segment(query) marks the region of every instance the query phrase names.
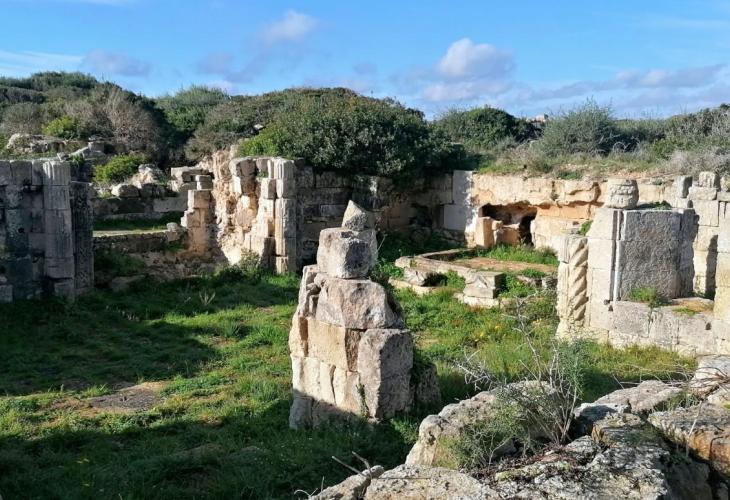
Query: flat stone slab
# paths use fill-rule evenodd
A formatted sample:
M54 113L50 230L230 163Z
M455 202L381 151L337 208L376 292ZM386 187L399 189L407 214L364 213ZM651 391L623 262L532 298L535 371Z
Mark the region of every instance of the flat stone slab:
M86 401L90 407L104 412L117 413L131 413L149 410L162 400L160 392L166 384L162 382L148 382L124 388L112 394L91 398Z

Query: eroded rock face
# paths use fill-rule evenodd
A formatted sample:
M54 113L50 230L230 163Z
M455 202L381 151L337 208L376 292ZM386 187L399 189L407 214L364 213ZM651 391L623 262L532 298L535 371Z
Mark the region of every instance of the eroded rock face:
M383 474L372 482L365 495L365 500L391 500L460 499L464 500L493 498L497 498L491 489L476 479L466 474L447 469L408 465L402 465Z
M640 414L664 408L668 403L682 395L683 391L678 387L674 387L658 380L647 380L634 387L618 390L600 398L592 403L584 403L574 410L574 417L579 426L589 433L593 423L602 419L611 413L631 413Z
M363 498L365 492L372 480L381 476L385 470L380 466L375 466L361 472L360 474L351 476L344 481L325 490L311 498L313 500L358 500Z
M730 411L723 407L717 405L705 403L697 406L650 414L648 419L650 423L662 432L667 438L680 445L685 446L698 457L710 462L715 469L725 474L730 474Z

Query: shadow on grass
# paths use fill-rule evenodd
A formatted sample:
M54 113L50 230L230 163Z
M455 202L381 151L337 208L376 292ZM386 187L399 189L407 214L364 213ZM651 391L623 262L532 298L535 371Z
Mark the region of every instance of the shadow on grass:
M330 457L335 456L358 469L365 467L350 454L353 450L372 463L392 467L402 462L410 446L394 424L369 425L357 422L347 427L297 431L287 428L289 400L278 399L262 412L248 413L241 407L228 411L214 424L163 415L165 409L126 417L114 416L99 420L99 429L53 429L40 439L0 438L0 491L9 498L291 498L298 488L310 492L320 487L334 484L353 474Z
M123 293L98 291L81 298L74 304L52 301L33 301L0 306L0 364L3 374L0 378L0 394L21 395L63 388L77 390L90 386L109 385L145 379L164 379L179 375L188 377L197 373L201 366L218 356L208 337L223 335L226 324L245 317L251 310L295 304L297 289L295 279L267 277L257 283L219 281L212 277L165 283L146 283Z

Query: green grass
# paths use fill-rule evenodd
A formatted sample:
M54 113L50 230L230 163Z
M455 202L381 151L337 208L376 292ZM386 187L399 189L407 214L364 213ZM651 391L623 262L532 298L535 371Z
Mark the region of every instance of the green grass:
M165 214L162 218L156 219L117 220L94 220L94 231L125 231L134 232L156 230L165 230L167 224L172 222L179 223L183 213L175 213Z
M647 303L652 308L654 308L666 305L669 303L665 297L655 288L649 287L641 287L630 290L628 300L635 302Z
M476 254L480 257L488 258L505 261L510 261L523 262L535 264L542 264L554 266L558 266L558 261L554 252L549 249L536 249L530 246L522 245L518 246L504 245L498 245L486 250L477 250Z
M297 488L311 492L323 485L334 484L351 474L329 458L333 455L361 468L351 455L352 450L374 463L390 467L402 463L417 435L418 424L424 415L437 409L422 409L376 426L353 424L341 428L295 431L288 429L291 383L287 336L297 297L298 279L292 276L263 276L257 283L236 272L176 282L138 284L125 293L95 292L72 304L59 302L23 303L0 307L0 367L0 490L5 498L290 498ZM420 298L408 290L396 292L415 337L420 358L436 362L445 405L474 393L453 364L473 352L500 378L519 379L532 355L510 316L496 309L476 310L457 302L452 296L461 284L452 278L442 290ZM590 343L586 357L586 399L591 400L617 387L616 380L627 381L649 376L666 376L689 363L659 349L630 349L622 351ZM130 414L94 413L84 409L83 399L111 392L118 383L165 381L164 400L151 409ZM555 328L554 297L543 294L530 302L525 311L537 346L548 345Z

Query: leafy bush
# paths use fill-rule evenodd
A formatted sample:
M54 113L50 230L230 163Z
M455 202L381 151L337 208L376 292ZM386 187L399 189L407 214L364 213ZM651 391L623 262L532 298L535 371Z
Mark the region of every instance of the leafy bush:
M537 131L534 126L524 120L515 117L504 111L494 108L486 107L469 110L452 110L437 119L433 125L435 129L441 132L451 141L462 143L468 149L475 152L484 152L498 145L501 141L510 140L515 144L536 137Z
M590 220L582 223L578 231L578 234L582 236L587 236L588 232L589 232L592 225L592 220Z
M168 122L187 140L204 122L211 110L220 104L231 99L226 93L219 89L203 86L193 86L175 94L159 98L156 102L158 107L162 109Z
M421 112L403 106L395 101L368 98L356 95L326 95L315 99L305 95L293 102L268 125L259 136L244 143L241 149L243 153L258 151L289 157L303 157L315 168L371 175L380 175L398 179L414 178L443 168L451 149L440 136L432 133Z
M80 138L80 127L77 119L67 116L62 116L51 121L43 127L43 132L45 135L67 139Z
M539 149L549 156L569 155L579 153L591 155L604 155L610 152L621 140L620 131L609 107L600 106L590 99L584 104L548 121L544 128L543 134L538 143Z
M103 183L119 183L123 182L138 172L138 167L146 162L145 157L137 154L115 156L106 164L96 168L94 171L94 177L95 181Z
M258 255L252 252L248 252L243 255L240 261L236 264L225 267L217 271L214 277L214 281L219 284L222 283L235 283L243 281L253 283L258 283L264 275L264 271L260 264Z

